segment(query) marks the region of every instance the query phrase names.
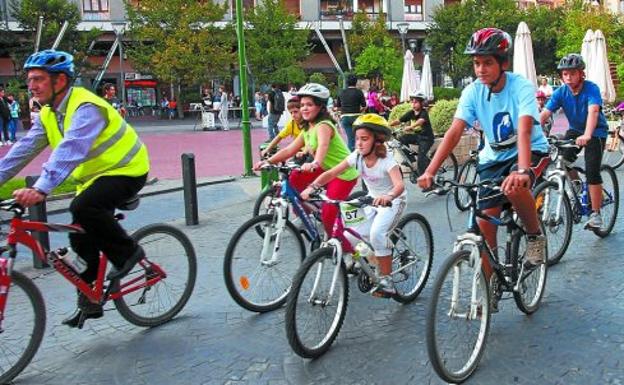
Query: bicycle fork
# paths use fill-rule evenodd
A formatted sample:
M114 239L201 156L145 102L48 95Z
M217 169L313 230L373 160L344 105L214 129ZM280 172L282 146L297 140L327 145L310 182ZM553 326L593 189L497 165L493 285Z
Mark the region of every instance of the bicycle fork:
M451 306L447 315L452 318L462 318L468 320L478 320L482 313L482 299L477 298L477 290L482 272L482 263L480 249L478 245L482 240L481 236L471 233L467 233L459 237L454 247L454 252L462 250L470 249L469 264L473 269L472 273L471 294L470 307L469 312L461 313L459 308L460 304L459 298L460 292L460 281L461 275L460 266L453 266L453 281L451 302Z
M274 226L266 227L263 242L261 254L261 264L267 267L270 267L276 264L279 256L281 236L286 226L286 215L282 212L278 213L277 221ZM282 211L283 206L279 211Z
M342 246L339 240L331 239L323 246L329 246L333 248L333 257L331 261L335 266L332 275L332 280L330 288L325 299L321 299L317 292L319 289L319 284L323 270L324 263L329 263L325 260L320 262L317 269L312 290L307 301L313 305L327 306L329 305L334 294L336 285L342 262L341 258L342 254Z

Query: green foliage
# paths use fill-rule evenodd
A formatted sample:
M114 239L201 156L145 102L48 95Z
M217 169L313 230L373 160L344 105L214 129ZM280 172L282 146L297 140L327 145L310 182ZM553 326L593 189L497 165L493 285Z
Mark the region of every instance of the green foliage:
M618 90L616 90L617 94L617 98L616 101L624 101L624 62L621 63L616 66L616 71L619 81L619 85Z
M125 34L133 40L133 44L126 49L137 71L151 73L162 81L185 85L197 84L215 78L230 78L232 74L230 68L231 64L235 62L235 54L232 49L235 44L235 33L232 26L220 27L215 23L222 20L227 9L227 5L218 5L211 1L177 0L141 0L139 8L126 3L129 25L129 31Z
M443 134L447 131L451 124L453 120L454 115L458 105L459 101L457 98L452 100L440 100L436 102L434 106L430 108L429 115L434 133L439 135Z
M297 21L296 16L288 12L284 4L284 0L263 0L246 13L246 25L245 38L248 62L256 84L285 83L304 83L305 75L300 63L308 56L310 48L308 42L309 30L300 30L295 28Z
M358 11L353 17L351 30L347 37L350 53L352 58L356 58L368 47L372 45L377 46L384 46L384 37L390 36L386 24L386 20L383 14L379 16L376 20L371 21L368 16L364 11Z
M356 63L354 71L357 75L375 79L376 84L382 80L388 93L400 91L403 62L395 40L387 35L381 40L383 45L371 45L365 48L356 59Z
M65 0L11 0L10 7L10 15L15 18L23 32L7 31L0 33L2 45L10 56L17 71L16 76L22 75L21 70L26 59L33 52L37 26L40 14L44 19L40 44L40 50L51 48L64 22L68 20L68 27L58 49L70 52L74 55L77 73L84 74L94 70L94 66L90 65L87 60L87 47L100 35L101 31L95 28L87 32L81 32L76 29L81 20L81 13L75 1Z
M435 87L433 88L434 96L434 100L438 101L439 100L447 100L459 98L461 94L461 89L457 88Z
M405 102L395 106L390 112L388 121L391 122L398 119L410 110L412 109L411 103L407 102Z
M326 76L322 73L318 72L314 72L309 76L308 81L311 83L318 83L324 85L328 85Z
M432 47L432 65L440 68L451 76L455 85L462 78L473 75L473 71L470 56L463 53L470 36L477 30L486 26L499 28L507 32L513 37L520 21L525 21L532 33L532 38L535 54L536 69L538 73L551 73L556 60L555 53L555 46L557 38L561 35L559 31L561 27L563 15L563 10L559 9L552 10L545 7L530 7L524 11L518 8L515 0L467 0L460 3L438 7L433 16L433 21L428 28L427 43Z

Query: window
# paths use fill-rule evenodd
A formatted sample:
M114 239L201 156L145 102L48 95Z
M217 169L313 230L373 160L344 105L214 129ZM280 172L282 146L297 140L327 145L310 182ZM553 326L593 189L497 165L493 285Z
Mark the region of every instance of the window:
M363 11L370 15L373 15L378 14L383 12L382 8L383 4L383 0L359 0L358 3L358 9L359 11Z
M405 20L416 21L423 21L423 9L422 5L424 0L404 0L404 6Z
M108 12L109 10L109 1L107 0L82 0L83 6L83 12L87 13L88 12L92 12L96 13L103 12Z
M353 14L353 0L320 0L320 11L322 20L336 20L336 15L340 14L344 15L345 19L350 19Z

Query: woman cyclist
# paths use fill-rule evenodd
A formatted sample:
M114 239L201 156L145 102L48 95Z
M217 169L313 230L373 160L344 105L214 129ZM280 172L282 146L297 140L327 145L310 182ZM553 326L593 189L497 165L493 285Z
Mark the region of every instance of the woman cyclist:
M292 157L304 148L314 157L314 161L302 164L301 171L295 171L291 173L289 180L292 186L300 192L304 189L323 172L336 166L349 155L348 149L330 116L326 105L330 95L329 90L322 85L315 83L310 83L303 86L297 93L300 98L303 131L291 144L266 160L258 162L253 169L258 170L266 163L273 164L284 161ZM346 199L357 181L358 173L353 167L349 167L327 184L327 196L332 199L342 200ZM334 205L324 204L322 208L322 220L326 233L330 234L338 210Z

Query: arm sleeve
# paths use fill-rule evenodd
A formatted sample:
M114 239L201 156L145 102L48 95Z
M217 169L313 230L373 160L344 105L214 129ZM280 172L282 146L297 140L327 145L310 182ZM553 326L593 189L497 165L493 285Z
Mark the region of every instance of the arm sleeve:
M517 92L518 102L518 117L529 116L533 118L535 125L539 120L539 113L537 103L535 96L535 89L531 83L527 82L520 82L521 86L519 88Z
M288 137L292 134L294 133L293 125L293 121L292 119L288 121L285 126L278 134L279 137L283 139L287 138Z
M556 91L555 90L549 100L547 102L545 107L549 110L549 111L554 112L559 109L562 105L561 103L562 99L562 88L564 87L568 87L565 85L560 86Z
M599 87L594 84L589 88L588 97L588 104L589 106L594 105L602 106L603 104L602 98L601 96Z
M94 142L97 137L107 125L107 121L97 106L87 103L79 107L74 114L69 128L65 130L63 139L58 146L52 153L48 161L43 164L42 174L33 187L47 194L65 180L75 168L85 161Z
M384 171L389 173L391 169L398 165L393 156L389 153L383 160L384 160L383 167Z
M349 166L354 167L357 159L358 154L357 150L352 152L346 157L348 158L345 158Z
M48 140L39 118L37 117L34 122L33 125L23 138L22 138L12 147L4 158L0 162L0 185L4 183L14 176L24 167L36 157L48 144Z
M403 123L408 122L413 119L415 114L414 114L413 110L410 110L399 118L399 121Z
M471 125L477 120L477 117L473 101L474 97L475 89L474 85L470 85L462 92L454 118L460 119L464 121L467 125Z

